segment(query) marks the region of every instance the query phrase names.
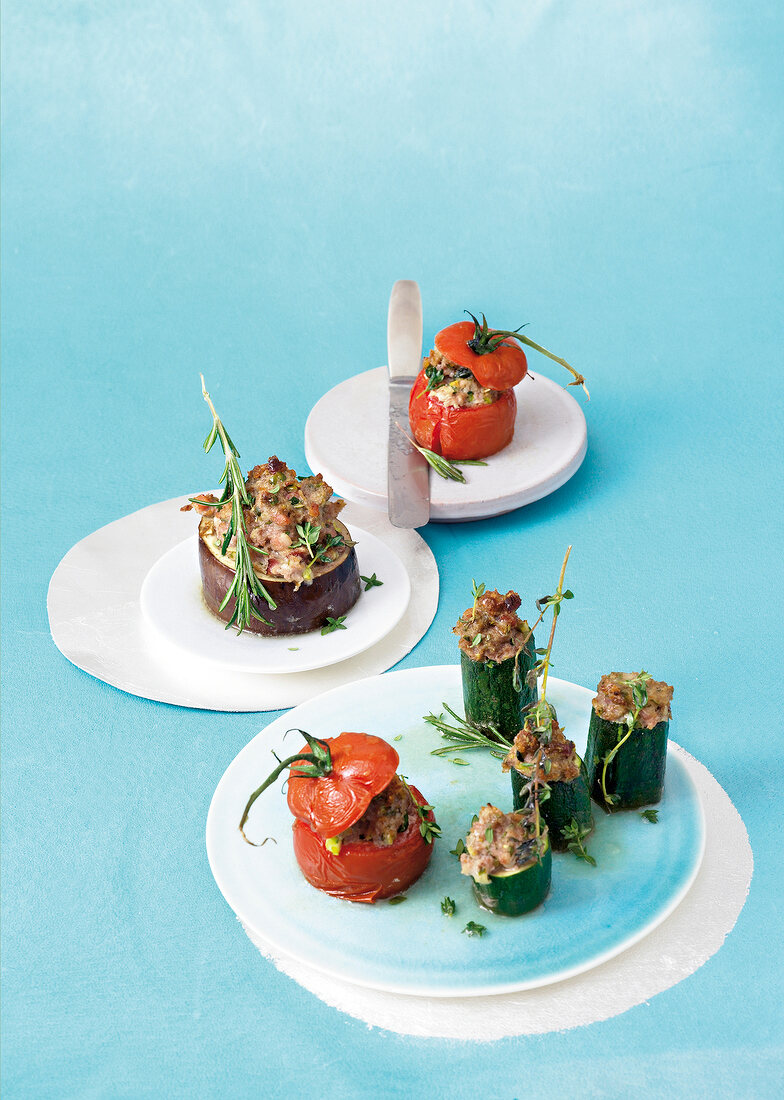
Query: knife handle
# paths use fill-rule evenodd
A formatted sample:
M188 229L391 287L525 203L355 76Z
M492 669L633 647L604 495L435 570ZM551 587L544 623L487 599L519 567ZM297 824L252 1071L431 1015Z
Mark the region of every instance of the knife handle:
M391 379L404 378L413 382L421 366L423 326L421 297L417 282L412 280L399 280L393 286L389 303L387 336L389 373Z

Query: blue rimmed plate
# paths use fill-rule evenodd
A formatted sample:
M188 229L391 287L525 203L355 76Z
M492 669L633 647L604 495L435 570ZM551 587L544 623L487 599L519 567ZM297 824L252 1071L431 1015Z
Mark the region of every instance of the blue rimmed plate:
M696 789L671 743L658 824L651 824L634 811L608 816L595 806L596 829L587 844L598 865L595 869L568 853L554 854L551 892L540 909L520 918L495 917L473 901L470 879L460 874L458 859L449 851L467 830L473 813L486 801L511 808L511 785L496 759L483 752L460 753L471 765L462 767L430 754L446 742L420 717L446 702L462 713L462 696L459 666L438 666L397 671L346 685L304 703L270 724L233 760L216 789L207 820L207 848L213 874L226 900L242 921L275 948L319 970L358 984L389 991L428 996L475 996L529 989L561 980L597 966L637 942L667 917L687 892L700 867L705 841L704 817ZM348 729L376 733L394 744L400 755L400 771L413 781L435 807L442 834L425 875L408 890L405 903L365 905L335 900L307 885L296 864L291 845L291 818L280 781L257 800L247 829L253 837L273 836L276 841L255 849L245 843L236 827L249 794L276 765L271 750L285 756L299 746L299 735L283 736L294 726L327 738ZM593 692L551 677L548 694L568 735L584 750ZM460 933L470 920L487 927L481 939ZM442 915L440 901L446 894L457 902L454 917Z

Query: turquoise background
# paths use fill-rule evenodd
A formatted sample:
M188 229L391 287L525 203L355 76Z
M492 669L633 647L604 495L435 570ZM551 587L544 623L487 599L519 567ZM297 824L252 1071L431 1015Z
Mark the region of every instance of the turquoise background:
M781 354L781 5L722 0L389 4L175 0L5 0L3 16L3 585L4 695L3 1097L472 1096L483 1081L499 1096L776 1096L782 1081L780 942ZM747 825L757 862L749 899L723 949L687 980L618 1018L569 1032L479 1045L385 1034L333 1011L266 963L243 934L211 879L202 838L209 799L227 764L269 717L196 712L134 699L88 677L63 660L49 639L44 597L52 570L73 543L110 520L213 481L220 461L199 449L210 422L198 389L201 370L248 466L274 452L304 469L302 429L310 407L335 382L385 361L385 310L393 281L417 278L424 298L426 340L469 307L500 327L518 326L583 370L590 385L588 458L573 480L549 499L489 522L426 529L443 578L439 615L404 667L452 660L451 624L466 604L472 574L535 597L552 589L566 543L574 544L568 580L576 595L560 626L555 674L591 686L608 668L647 668L676 685L674 735L726 788ZM531 358L531 368L560 379L560 367Z

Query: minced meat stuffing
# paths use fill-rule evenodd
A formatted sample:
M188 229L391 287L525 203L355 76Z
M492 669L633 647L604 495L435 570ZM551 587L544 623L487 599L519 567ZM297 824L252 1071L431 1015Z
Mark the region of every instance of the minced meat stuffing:
M248 542L259 551L254 567L257 573L270 575L299 585L311 581L314 566L328 565L338 557L347 545L335 527L335 521L345 502L341 500L331 500L333 489L324 480L321 474L301 479L276 456L272 456L266 464L258 465L249 471L245 484L251 501L251 506L244 508ZM219 509L208 505L217 499L213 494L206 494L201 497L205 504L195 504L196 511L212 520L212 533L221 544L228 529L232 508L230 500ZM305 528L308 523L312 540L307 546L296 526ZM232 538L225 556L231 561L234 555L236 538Z
M555 718L552 723L550 742L545 744L540 743L533 731L527 725L517 734L509 753L503 762L502 767L505 772L515 768L520 771L519 765L533 765L536 761L538 753L542 750L540 778L544 782L569 782L579 775L579 759L576 754L574 741L566 739ZM532 775L534 770L530 768L521 774ZM544 766L544 761L549 761L549 771Z
M532 819L526 811L514 811L506 814L491 804L486 804L480 811L466 838L466 850L461 855L461 872L484 882L489 876L521 866L531 861L536 855L536 838Z
M461 407L491 404L501 396L501 392L481 385L468 368L458 366L434 348L422 364L428 381L428 390L444 407Z
M639 674L613 672L600 678L597 690L597 695L593 700L593 707L599 717L614 723L621 723L629 713L633 713L635 706L628 681L636 679ZM672 717L670 706L674 688L664 682L650 679L645 682L648 701L639 714L636 725L646 729L651 729Z
M493 661L497 663L517 655L524 645L530 645L530 630L527 621L520 619L516 613L521 603L520 596L511 590L503 596L495 589L483 593L472 607L467 608L452 631L459 636L459 648L474 661Z
M378 846L388 846L394 843L395 839L408 828L411 817L417 814L417 807L407 786L399 777L395 776L387 787L372 799L363 816L353 825L339 836L343 844L355 841L370 842Z

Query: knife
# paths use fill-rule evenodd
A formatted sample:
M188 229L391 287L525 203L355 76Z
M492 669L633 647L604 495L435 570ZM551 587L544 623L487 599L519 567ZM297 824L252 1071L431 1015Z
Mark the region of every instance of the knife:
M418 284L411 280L399 280L394 285L390 297L388 317L389 418L388 441L388 512L391 523L399 528L418 528L428 523L430 512L429 468L425 459L412 445L407 437L409 431L408 407L411 388L422 365L422 334L423 330L421 298Z

